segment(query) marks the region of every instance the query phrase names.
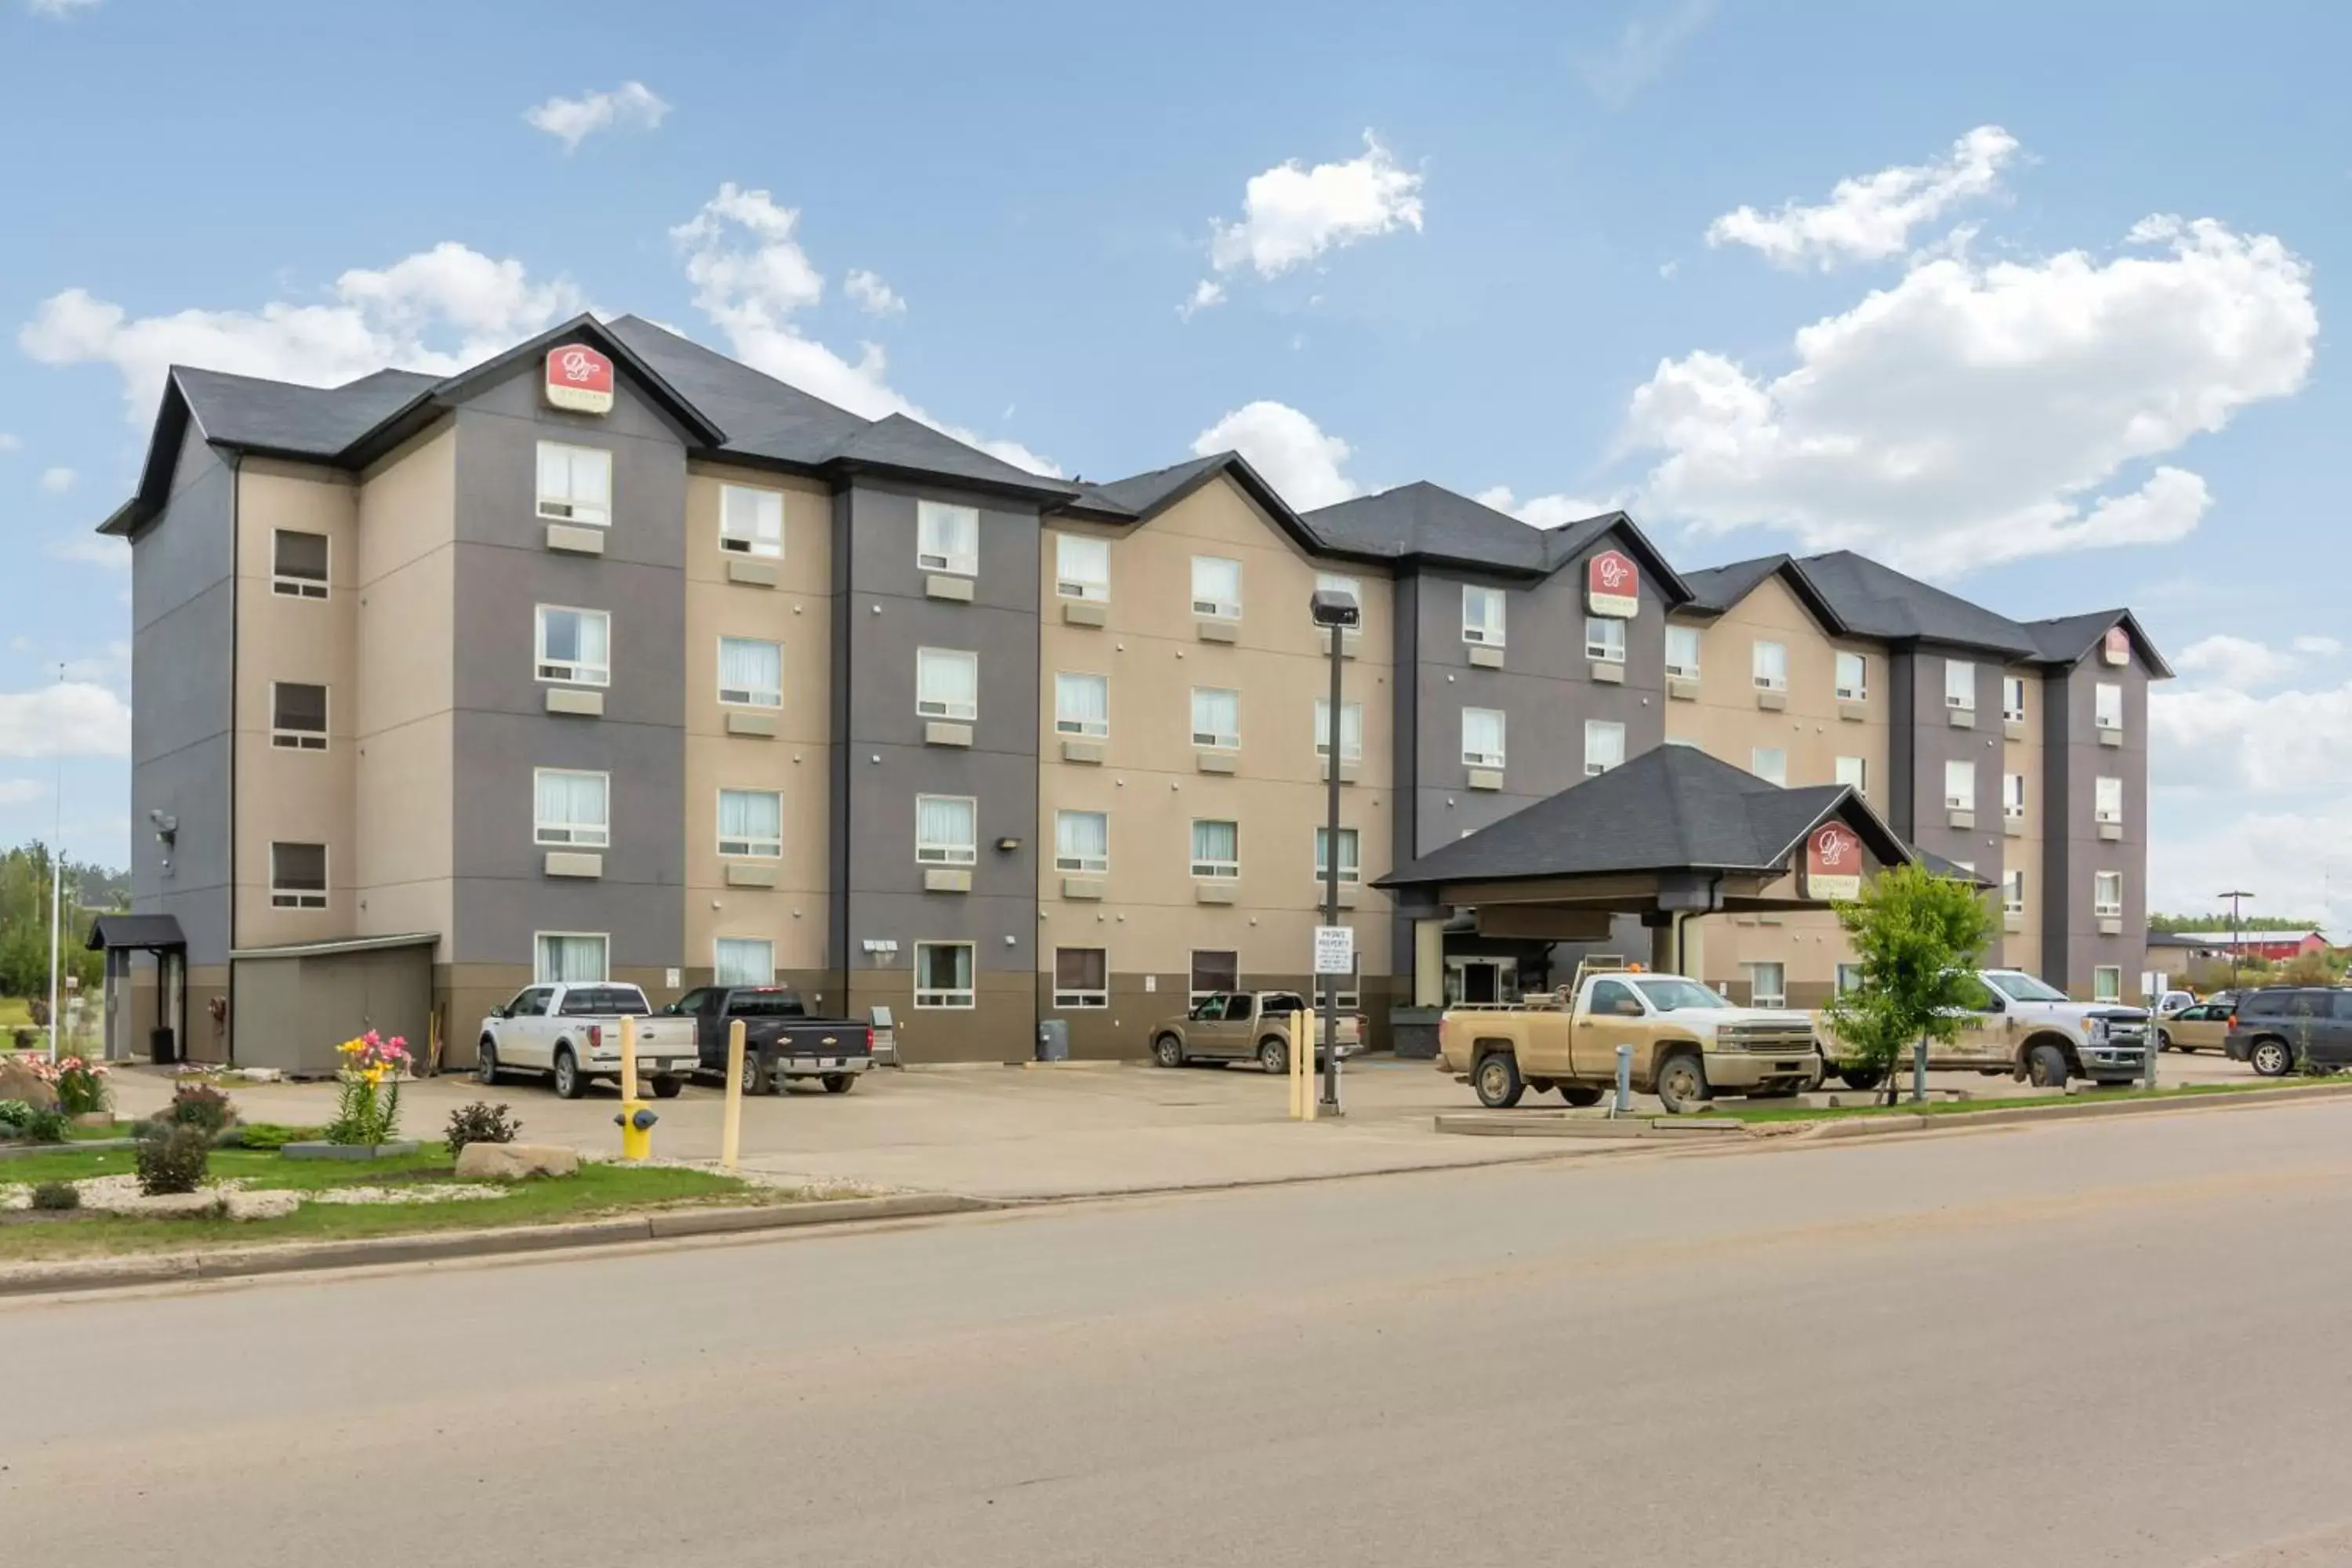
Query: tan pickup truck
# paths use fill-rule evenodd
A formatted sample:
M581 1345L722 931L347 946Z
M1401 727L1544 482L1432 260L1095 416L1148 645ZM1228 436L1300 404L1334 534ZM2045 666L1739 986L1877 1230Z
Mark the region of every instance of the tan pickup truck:
M1617 1046L1630 1045L1632 1087L1657 1094L1671 1113L1693 1112L1720 1090L1762 1097L1794 1094L1818 1081L1823 1068L1811 1018L1801 1012L1739 1007L1696 980L1663 973L1622 972L1585 974L1571 987L1512 1006L1470 1006L1447 1009L1440 1022L1440 1068L1472 1085L1483 1105L1498 1109L1517 1104L1527 1089L1557 1089L1570 1106L1595 1105L1614 1084Z
M1165 1019L1152 1029L1153 1061L1163 1068L1180 1068L1192 1061L1257 1060L1269 1074L1284 1074L1288 1068L1291 1016L1307 1008L1303 995L1291 992L1213 993L1194 1002L1182 1017ZM1359 1051L1362 1038L1362 1020L1344 1011L1337 1018L1339 1055L1343 1060ZM1312 1024L1318 1063L1323 1053L1323 1020L1318 1012Z

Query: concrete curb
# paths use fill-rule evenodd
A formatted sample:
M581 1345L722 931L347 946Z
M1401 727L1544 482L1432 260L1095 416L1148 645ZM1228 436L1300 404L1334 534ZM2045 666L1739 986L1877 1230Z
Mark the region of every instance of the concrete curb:
M1927 1129L1947 1131L2207 1110L2239 1110L2352 1096L2352 1084L2316 1084L2280 1089L2226 1090L2159 1100L2089 1100L2076 1104L2023 1107L1930 1114L1891 1112L1818 1122L1795 1134L1805 1141L1861 1137L1873 1133L1906 1132Z
M1434 1119L1434 1131L1454 1135L1612 1141L1699 1141L1710 1134L1748 1134L1748 1125L1734 1120L1635 1115L1612 1120L1559 1112L1516 1113L1443 1113Z
M428 1262L565 1250L608 1245L983 1211L1007 1206L990 1200L950 1194L921 1194L750 1207L665 1210L621 1218L545 1226L224 1248L210 1251L64 1260L0 1266L0 1298L392 1264Z

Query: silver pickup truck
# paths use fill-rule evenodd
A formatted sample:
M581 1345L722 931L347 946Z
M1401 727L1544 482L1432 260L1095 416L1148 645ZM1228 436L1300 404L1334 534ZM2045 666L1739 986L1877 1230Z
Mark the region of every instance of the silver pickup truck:
M482 1020L478 1041L477 1080L493 1086L507 1071L545 1074L559 1098L578 1099L594 1079L618 1079L621 1070L621 1020L635 1018L637 1070L657 1098L675 1098L699 1063L696 1028L692 1018L656 1017L642 990L633 984L599 983L532 984Z

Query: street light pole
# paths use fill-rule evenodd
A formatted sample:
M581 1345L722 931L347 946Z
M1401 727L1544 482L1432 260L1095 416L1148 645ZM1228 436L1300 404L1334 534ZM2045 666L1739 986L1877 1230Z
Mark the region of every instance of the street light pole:
M2238 974L2242 945L2240 933L2241 919L2240 900L2255 896L2251 890L2232 889L2215 896L2230 899L2231 906L2231 987L2233 994L2238 987Z
M1338 927L1340 849L1340 788L1342 781L1342 705L1343 639L1347 631L1360 626L1360 609L1353 595L1343 590L1318 586L1309 603L1313 623L1328 630L1329 683L1325 740L1327 784L1323 925ZM1321 1012L1324 1068L1321 1109L1324 1114L1339 1114L1340 1058L1339 1047L1337 995L1340 975L1322 973L1319 961L1315 979L1324 991Z
M55 826L48 859L52 889L48 997L48 1058L53 1067L60 1057L59 985L61 893L63 865L61 847L63 799L63 757L60 753L56 769ZM64 680L65 668L60 663L58 677L60 687Z

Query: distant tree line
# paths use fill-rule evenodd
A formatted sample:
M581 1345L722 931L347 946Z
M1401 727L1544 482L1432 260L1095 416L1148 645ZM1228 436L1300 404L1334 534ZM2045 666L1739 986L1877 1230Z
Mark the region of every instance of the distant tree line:
M2228 931L2232 929L2231 915L2224 910L2215 913L2191 914L2150 914L2147 921L2150 932ZM2326 929L2320 921L2242 913L2234 928L2242 932L2286 931L2300 933Z
M37 841L0 851L0 995L38 998L46 1005L49 982L52 857L48 847ZM63 901L59 976L75 975L83 988L94 995L103 975L103 955L84 948L93 920L100 914L127 908L129 900L128 873L62 858Z

